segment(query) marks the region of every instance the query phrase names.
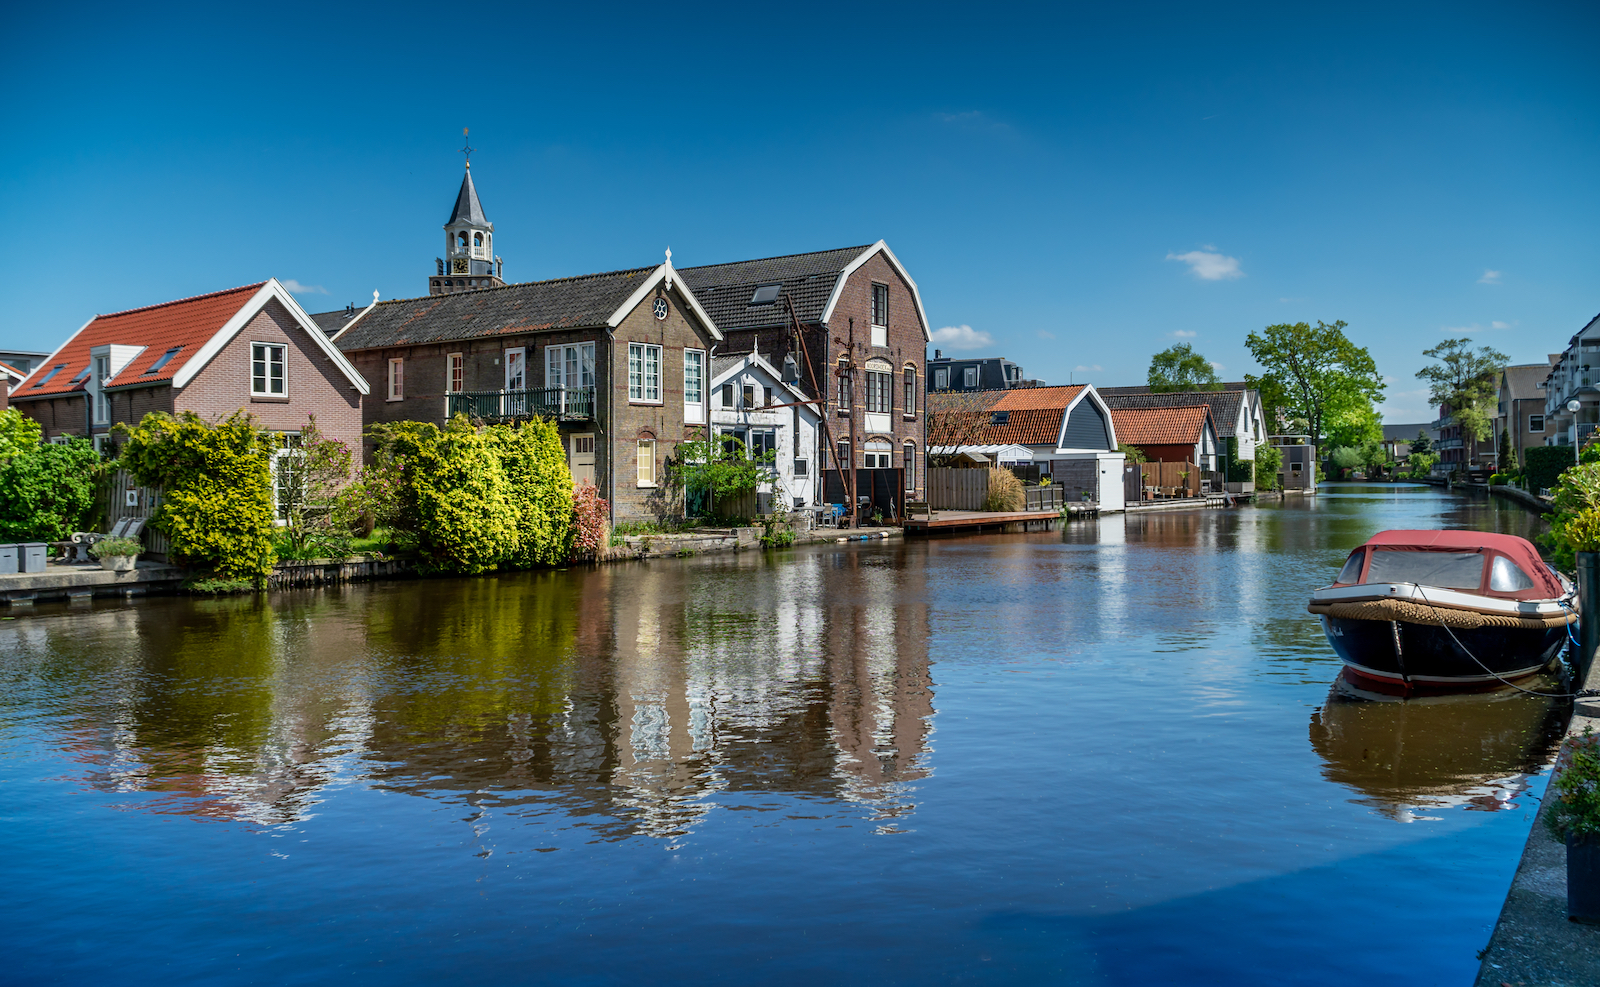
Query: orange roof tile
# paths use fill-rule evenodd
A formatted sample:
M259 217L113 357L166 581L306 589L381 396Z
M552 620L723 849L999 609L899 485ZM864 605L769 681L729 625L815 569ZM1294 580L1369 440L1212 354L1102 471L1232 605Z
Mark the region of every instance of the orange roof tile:
M1140 409L1111 409L1112 420L1118 442L1130 445L1185 445L1199 442L1210 413L1206 405L1185 407Z
M260 283L96 317L39 367L13 392L12 401L83 391L84 382L78 379L88 369L92 347L111 344L145 347L106 386L111 387L134 383L148 384L169 381L265 283ZM173 347L180 347L180 351L154 374L144 373Z
M993 410L1029 410L1052 409L1058 412L1063 412L1087 385L1072 385L1070 386L1031 387L1013 388L991 406Z

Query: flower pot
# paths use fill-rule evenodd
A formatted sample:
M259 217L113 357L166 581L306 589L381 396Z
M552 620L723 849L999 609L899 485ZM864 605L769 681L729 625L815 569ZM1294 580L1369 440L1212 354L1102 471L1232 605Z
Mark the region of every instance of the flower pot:
M1568 916L1571 921L1600 924L1600 835L1594 834L1579 835L1570 833L1567 840L1567 882Z
M137 556L133 555L127 556L105 556L99 560L103 570L118 572L134 571Z

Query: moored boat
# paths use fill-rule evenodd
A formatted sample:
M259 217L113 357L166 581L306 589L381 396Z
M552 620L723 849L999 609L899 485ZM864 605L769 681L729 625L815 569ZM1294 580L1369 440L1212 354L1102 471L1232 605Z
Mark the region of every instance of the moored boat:
M1576 617L1576 592L1570 581L1543 562L1530 542L1516 536L1468 531L1394 530L1380 532L1352 552L1333 584L1314 592L1308 610L1319 615L1329 642L1346 665L1346 674L1365 687L1404 694L1492 688L1537 674L1559 657Z

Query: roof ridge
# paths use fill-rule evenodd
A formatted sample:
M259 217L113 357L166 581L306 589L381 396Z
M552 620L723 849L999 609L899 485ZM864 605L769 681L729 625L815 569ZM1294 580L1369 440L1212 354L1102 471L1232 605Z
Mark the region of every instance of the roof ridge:
M877 243L873 242L859 246L847 246L764 257L751 258L740 260L697 265L678 269L683 272L713 267L721 267L763 261L775 261L847 250L864 250L869 249Z
M258 290L268 282L262 281L254 284L241 286L134 308L113 312L97 314L95 319L132 314L195 301L218 297L232 293Z
M625 274L653 271L661 265L646 266L562 277L536 281L507 283L502 285L477 288L467 292L456 292L440 295L430 295L388 299L379 302L379 306L422 300L471 295L531 286L548 285Z

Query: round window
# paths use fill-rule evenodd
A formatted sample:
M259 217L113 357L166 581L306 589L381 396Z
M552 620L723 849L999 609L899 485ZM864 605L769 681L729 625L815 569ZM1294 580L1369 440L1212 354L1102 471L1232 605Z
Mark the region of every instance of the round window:
M667 299L658 297L654 302L653 311L654 317L658 320L666 320L669 310Z

